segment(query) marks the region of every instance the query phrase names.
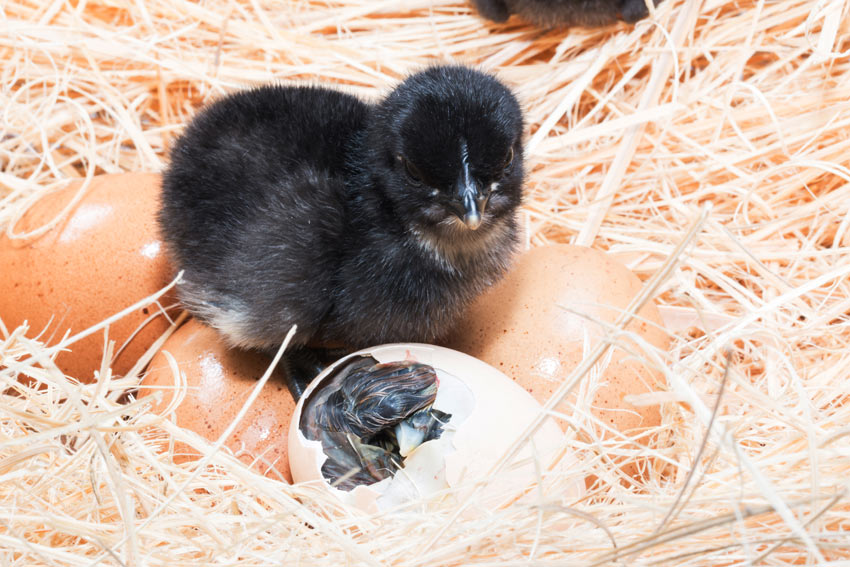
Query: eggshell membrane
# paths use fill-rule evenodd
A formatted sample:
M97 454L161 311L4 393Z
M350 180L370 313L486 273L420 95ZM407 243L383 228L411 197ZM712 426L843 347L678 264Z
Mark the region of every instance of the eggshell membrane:
M215 331L191 318L167 340L152 361L140 387L139 396L144 397L163 390L162 400L152 408L154 412L165 412L175 396L175 377L163 352L169 352L175 359L179 369L186 377L187 389L185 397L175 411L174 420L179 426L189 429L211 441L216 441L233 421L257 383L269 367L272 360L257 353L228 348ZM292 481L287 453L288 441L287 431L296 405L288 390L283 373L276 369L245 416L226 442L226 446L245 463L272 478ZM175 449L175 463L197 459L200 453L181 442Z
M173 277L156 223L161 179L158 173L95 175L78 204L55 226L41 236L25 239L10 239L5 233L0 238L0 317L9 329L28 321L31 337L39 334L51 344L61 339L67 330L76 334L165 287ZM170 324L155 304L127 315L109 326L109 338L116 341L116 356L112 365L113 373L124 375ZM85 382L91 381L95 370L101 368L104 340L102 331L75 342L70 351L57 354L56 363L67 374ZM82 182L74 182L67 187L40 198L13 227L16 234L28 233L50 222L71 200L80 188ZM162 306L175 304L174 296L168 294L159 300Z
M605 334L606 328L600 322L612 325L643 286L638 277L623 265L600 251L578 246L554 245L534 248L521 255L505 278L476 301L444 344L487 362L510 376L541 403L545 403L582 360L586 349L591 350ZM656 390L664 379L661 373L639 360L642 349L632 341L624 341L629 349L639 354L635 357L621 349L615 349L595 391L589 392L591 413L624 434L657 426L661 420L659 406L634 406L626 397ZM639 311L636 318L626 329L639 335L651 345L663 351L670 345L657 306L651 301ZM637 471L632 465L623 468L631 475ZM558 411L570 413L571 409L564 404ZM577 394L575 390L568 400L575 402ZM599 431L600 436L607 437L605 432Z
M290 429L290 464L295 482L313 483L334 494L343 501L371 513L386 509L400 501L382 502L382 496L392 489L387 487L399 477L418 476L417 484L422 496L432 496L442 481L452 490L451 498L460 498L471 489L475 481L484 478L512 444L540 412L541 406L529 395L496 369L470 356L438 346L418 344L390 344L363 350L343 358L327 368L308 387L297 406ZM450 420L449 426L457 429L450 442L454 450L444 455L432 449L441 439L425 443L408 457L408 462L395 477L372 485L362 485L349 492L334 489L322 476L321 468L327 458L319 441L307 439L299 428L302 406L312 393L337 366L357 355L370 355L381 363L408 359L434 366L442 385L448 373L469 389L474 404L462 421ZM532 464L504 472L477 500L489 508L507 505L506 493L520 491L533 481L535 473ZM544 468L561 456L557 466L570 467L576 462L571 456L557 454L562 444L563 431L551 420L545 422L533 437L535 456ZM569 499L581 495L585 488L577 482L559 496ZM527 446L516 460L532 458ZM431 482L431 475L439 482Z

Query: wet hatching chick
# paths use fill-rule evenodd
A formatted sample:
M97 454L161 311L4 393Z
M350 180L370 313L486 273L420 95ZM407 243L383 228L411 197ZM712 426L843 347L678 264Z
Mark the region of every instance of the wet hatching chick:
M232 346L270 351L278 347L293 324L299 325L293 345L336 344L352 349L397 341L433 342L445 334L467 304L505 272L517 240L517 214L523 180L522 113L513 93L493 76L463 66L436 66L410 76L381 101L373 105L338 91L319 87L264 86L225 97L199 113L176 144L164 180L160 225L172 256L184 274L177 293L185 306L198 318L220 331Z
M437 395L438 381L435 369L429 365L408 361L381 363L369 356L360 356L335 369L315 391L305 400L299 426L308 439L320 441L327 458L322 467L323 476L341 489L348 491L361 484L371 484L392 476L403 464L406 456L424 442L440 437L451 415L432 407Z
M504 22L513 14L517 14L524 20L539 26L597 26L610 24L622 20L628 23L633 23L648 16L648 12L645 0L471 0L481 15L496 22ZM661 0L654 0L656 4Z

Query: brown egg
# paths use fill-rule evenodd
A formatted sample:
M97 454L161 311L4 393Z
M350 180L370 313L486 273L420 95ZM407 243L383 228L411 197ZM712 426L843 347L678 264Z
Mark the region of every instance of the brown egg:
M583 358L586 342L591 350L605 333L605 328L595 320L611 325L638 293L642 285L638 277L624 266L601 252L588 248L564 245L537 247L521 255L505 279L481 297L470 309L459 326L444 344L487 362L513 378L540 402L545 403ZM625 397L654 390L663 378L659 372L622 349L614 349L611 360L599 381L604 383L584 400L596 417L609 423L618 431L628 434L656 426L661 422L658 406L633 406ZM666 350L670 343L655 303L648 303L626 329L635 332L655 348ZM628 347L641 354L640 347L628 340ZM570 401L578 399L575 389ZM627 472L635 473L634 465ZM568 407L558 409L569 412Z
M174 357L181 372L185 373L188 389L182 402L175 411L175 422L180 426L191 430L212 441L216 441L232 422L255 386L270 364L270 359L256 353L229 349L214 330L191 319L171 336L153 359L140 387L139 396L143 397L159 390L165 390L160 403L154 407L154 412L163 412L174 398L175 377L163 352L167 351ZM254 464L257 470L271 477L292 481L287 454L289 424L296 406L280 371L275 371L245 416L225 444L247 464ZM177 462L196 459L198 455L196 451L182 444L177 445L175 458Z
M82 331L154 293L169 283L172 275L158 232L156 220L160 190L160 175L148 173L95 176L80 202L55 226L41 236L21 240L0 236L0 317L10 330L28 320L30 336L40 335L50 344L56 344L69 329L71 334ZM122 318L109 327L109 338L116 341L116 354L112 366L114 374L125 374L170 323L156 305L151 305ZM82 381L91 381L95 370L100 368L104 343L102 330L74 343L70 352L61 352L55 361L65 373ZM22 234L35 230L49 222L70 202L81 185L76 182L61 190L47 195L35 203L14 226L15 233ZM174 296L167 295L159 300L163 306L174 305Z

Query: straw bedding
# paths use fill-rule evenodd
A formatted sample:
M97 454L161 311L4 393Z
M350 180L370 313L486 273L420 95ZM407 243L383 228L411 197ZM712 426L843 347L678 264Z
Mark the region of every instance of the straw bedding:
M432 61L462 61L493 70L515 88L527 111L529 180L523 215L528 246L560 241L591 245L616 255L640 275L664 311L673 347L650 357L666 378L667 388L640 401L662 407L663 421L646 450L654 465L637 487L619 482L607 457L635 452L626 439L592 439L588 409L577 407L565 443L581 459L582 469L546 473L530 495L503 509L480 512L474 499L465 502L473 514L431 505L366 518L316 493L257 476L232 456L123 396L138 383L138 374L114 378L105 367L97 383L82 386L50 364L49 350L24 329L0 328L0 562L2 565L615 565L850 565L850 323L850 128L850 4L842 0L666 0L645 23L599 29L539 30L514 20L500 27L482 22L462 0L233 1L229 2L10 0L0 6L0 229L5 229L30 198L66 179L106 172L161 170L174 137L200 104L235 88L268 80L336 83L363 96L378 96L409 71ZM207 453L203 466L173 464L164 448L176 440L192 443ZM587 474L598 476L598 486L581 501L565 501L558 489ZM20 374L36 379L31 388L15 385Z

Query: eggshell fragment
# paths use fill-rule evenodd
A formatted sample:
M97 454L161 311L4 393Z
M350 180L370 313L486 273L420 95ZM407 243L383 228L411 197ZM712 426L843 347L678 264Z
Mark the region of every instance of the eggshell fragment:
M444 344L485 361L506 373L541 403L545 403L583 358L585 353L594 347L641 289L640 279L626 267L599 251L577 246L555 245L534 248L521 255L506 278L479 298ZM634 406L628 397L657 390L664 377L641 359L643 348L631 341L622 339L632 353L616 347L602 375L593 381L598 386L594 390L587 379L570 399L573 403L582 392L581 404L588 404L596 417L608 423L617 431L630 434L656 426L660 423L659 406ZM626 331L634 332L654 347L663 351L668 348L669 341L656 305L650 302L641 309ZM571 414L571 408L566 405L558 409ZM597 433L604 439L609 435L600 429ZM628 472L634 474L634 467L628 467Z
M8 329L28 321L31 335L39 334L53 344L62 338L66 331L80 332L163 288L173 278L156 224L161 176L149 173L94 176L82 199L59 223L41 236L25 239L11 239L4 233L0 239L0 316ZM116 341L116 354L112 367L114 374L125 374L170 323L155 304L129 314L109 327L109 338ZM65 373L82 381L91 381L95 370L100 368L104 344L103 333L96 333L73 344L70 352L61 352L55 362ZM16 234L28 233L50 222L72 199L79 190L82 183L76 182L63 189L40 198L13 227ZM174 296L168 295L159 300L164 307L174 304Z
M228 348L214 330L194 320L189 320L172 335L153 359L140 387L139 396L144 397L163 390L162 400L153 408L154 412L164 412L180 392L175 390L175 377L163 352L169 352L174 358L180 371L185 374L187 386L185 397L175 411L175 423L215 442L232 422L272 360L257 353ZM287 430L296 405L287 388L284 375L276 369L225 445L244 462L270 477L292 482L287 453L288 441ZM174 462L183 462L196 459L200 453L184 444L177 444Z
M338 361L326 369L310 384L298 404L290 428L290 464L295 482L313 483L334 494L342 500L368 512L376 512L440 493L446 498L462 498L478 481L482 480L540 412L541 407L533 398L500 372L477 359L442 347L418 344L392 344L362 350ZM333 488L322 475L321 468L327 458L320 441L308 439L299 427L303 406L335 368L360 355L369 355L381 363L404 360L418 362L434 366L440 383L433 407L453 415L440 438L426 442L411 453L395 476L370 485L361 485L349 492ZM546 421L533 437L534 455L529 443L515 461L527 460L525 465L508 467L477 496L478 504L499 507L533 484L537 476L533 460L544 469L553 462L562 446L563 432L553 421ZM576 483L560 497L576 497L583 492L583 487ZM562 458L561 463L574 463L568 456Z

